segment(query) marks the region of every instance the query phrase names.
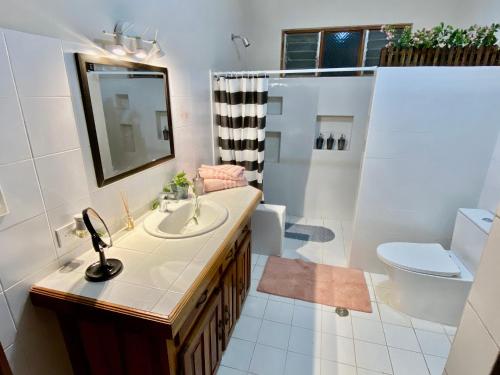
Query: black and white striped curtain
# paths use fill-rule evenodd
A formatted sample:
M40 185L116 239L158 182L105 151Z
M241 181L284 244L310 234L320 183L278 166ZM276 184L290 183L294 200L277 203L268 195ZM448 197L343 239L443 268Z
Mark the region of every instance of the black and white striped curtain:
M245 167L245 176L250 184L262 190L263 182L265 138L265 131L268 95L268 76L258 76L216 77L214 81L214 94L216 122L218 129L218 144L221 164L235 164Z

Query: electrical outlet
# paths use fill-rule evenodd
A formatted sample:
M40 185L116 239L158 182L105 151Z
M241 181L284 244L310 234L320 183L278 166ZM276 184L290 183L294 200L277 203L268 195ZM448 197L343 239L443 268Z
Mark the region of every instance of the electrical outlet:
M56 237L59 248L64 248L69 249L75 247L80 243L86 239L84 238L80 238L75 234L74 229L75 224L72 222L65 225L55 230Z

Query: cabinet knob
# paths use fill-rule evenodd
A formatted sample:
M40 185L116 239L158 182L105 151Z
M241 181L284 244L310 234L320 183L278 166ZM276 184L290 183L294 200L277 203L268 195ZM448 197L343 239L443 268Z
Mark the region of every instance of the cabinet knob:
M233 256L233 252L234 254L233 248L231 248L225 259L228 260L232 258Z
M226 304L224 311L224 323L225 325L229 324L230 320L230 314L228 306Z

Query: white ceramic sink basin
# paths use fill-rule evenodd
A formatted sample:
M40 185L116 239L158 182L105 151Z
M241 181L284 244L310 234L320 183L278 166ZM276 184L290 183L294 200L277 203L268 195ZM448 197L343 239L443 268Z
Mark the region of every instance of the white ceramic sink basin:
M200 211L197 224L195 220L189 220L193 217L194 209L194 201L189 201L182 204L174 211L169 213L165 213L157 211L148 216L144 221L144 227L145 231L154 236L164 238L184 238L198 236L213 231L225 222L228 216L228 212L227 208L215 202L205 199L199 199Z

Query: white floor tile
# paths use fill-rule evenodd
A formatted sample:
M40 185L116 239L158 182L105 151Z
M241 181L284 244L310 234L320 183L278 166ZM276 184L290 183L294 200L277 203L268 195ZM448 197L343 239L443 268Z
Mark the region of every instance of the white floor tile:
M379 286L387 288L390 287L390 281L388 275L384 274L374 273L370 273L371 278L373 286Z
M384 329L386 341L388 346L407 350L419 352L421 351L420 346L417 339L414 331L412 328L401 326L384 323Z
M252 253L251 260L251 264L252 266L256 265L258 260L260 256L259 254Z
M372 285L371 284L367 284L367 286L369 293L370 297L370 301L375 301L377 300L376 297L374 289Z
M445 367L446 362L446 358L439 357L428 355L424 355L424 357L431 375L442 375Z
M392 374L392 369L389 357L389 354L386 346L375 344L357 340L354 340L356 356L356 360L357 366L365 369Z
M295 326L309 329L317 331L321 331L321 309L314 309L295 305L293 310L293 314L292 325Z
M373 302L371 302L372 311L371 313L361 312L360 311L350 310L350 313L352 317L356 317L366 319L368 319L380 321L379 309L378 308L377 303Z
M267 298L256 297L249 295L246 299L243 307L242 314L248 316L259 318L263 318L265 310L267 303Z
M352 318L353 334L355 339L386 345L382 323L378 321L363 319L354 317Z
M293 305L288 303L280 302L269 300L264 314L264 319L286 324L291 324L293 313Z
M275 375L284 373L286 358L286 352L283 350L266 346L257 343L251 362L250 367L250 371L252 374L263 375Z
M258 337L257 342L264 345L275 347L286 350L288 346L290 335L291 327L290 325L274 322L263 320L261 325L260 330Z
M411 321L414 328L426 331L434 332L439 333L443 333L444 331L443 325L439 323L420 319L415 318L411 318Z
M350 316L345 317L341 317L334 312L322 310L322 330L323 332L342 336L352 338L352 325Z
M410 318L405 314L385 304L379 303L378 306L381 320L385 323L387 323L409 327L412 327Z
M323 333L321 336L321 358L333 361L352 365L356 364L355 356L354 343L352 339L340 336Z
M251 278L253 279L260 280L262 276L264 269L264 267L259 265L255 265L252 270L251 273Z
M292 298L281 296L270 294L269 296L269 300L286 303L290 304L294 304L294 301L296 301Z
M373 285L373 289L377 302L386 304L390 302L392 299L392 289L390 288Z
M422 354L410 351L394 348L389 348L390 356L393 368L394 375L429 375L426 363Z
M221 364L225 366L237 369L244 371L248 371L254 350L255 344L251 342L239 339L232 337L226 350L224 353Z
M447 335L452 336L454 336L456 334L457 328L458 327L443 325L443 327Z
M360 375L385 375L381 372L378 372L365 369L357 367L357 374Z
M442 334L431 332L424 331L420 330L416 330L416 334L421 347L424 354L428 354L447 358L446 357L448 356L451 344L446 334Z
M287 356L285 370L285 375L321 375L321 363L320 359L305 355L288 351Z
M330 361L322 359L321 362L321 375L356 375L357 373L355 367L350 365L344 364L338 362Z
M368 285L373 285L372 282L371 277L369 272L364 272L364 274L365 280Z
M309 308L322 309L323 305L320 305L322 304L306 301L301 300L297 299L294 299L294 304L297 306L307 307Z
M257 291L258 283L259 285L259 280L252 279L251 282L249 293L250 297L251 296L262 298L267 300L269 297L269 295L270 294Z
M287 250L296 250L301 248L304 246L305 242L303 241L287 238L285 236L283 243L283 248Z
M243 371L237 370L229 367L221 366L220 366L217 372L217 375L246 375L247 373Z
M283 258L290 259L299 259L300 257L296 250L292 249L286 249L286 247L283 251L282 256Z
M254 342L256 343L262 321L263 320L256 318L242 315L238 320L234 329L232 336L236 338Z
M289 342L288 350L294 352L311 356L315 357L319 357L321 353L321 335L317 332L310 330L298 327L293 327L292 325L291 332Z
M256 264L260 266L264 266L263 267L266 265L268 258L268 256L266 255L260 255L258 259Z

